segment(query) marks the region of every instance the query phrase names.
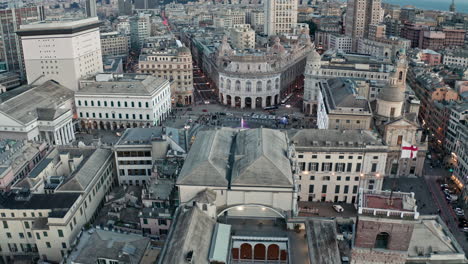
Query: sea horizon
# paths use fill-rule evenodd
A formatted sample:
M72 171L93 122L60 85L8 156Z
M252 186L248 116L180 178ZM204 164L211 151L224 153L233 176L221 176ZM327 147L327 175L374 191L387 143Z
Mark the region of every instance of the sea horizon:
M411 0L413 1L405 0L382 0L383 3L387 3L392 4L403 6L407 5L411 5L419 9L437 10L444 11L449 11L449 8L453 0ZM468 13L468 0L455 0L456 12Z

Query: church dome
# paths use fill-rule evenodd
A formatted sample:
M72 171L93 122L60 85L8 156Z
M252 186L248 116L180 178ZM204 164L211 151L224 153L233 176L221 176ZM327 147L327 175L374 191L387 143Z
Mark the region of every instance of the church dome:
M307 61L321 61L321 56L315 49L315 48L308 54L307 59Z
M397 84L396 73L392 72L390 76L390 85L389 85L385 88L381 90L377 98L380 100L391 102L403 102L405 98L404 89L398 86Z

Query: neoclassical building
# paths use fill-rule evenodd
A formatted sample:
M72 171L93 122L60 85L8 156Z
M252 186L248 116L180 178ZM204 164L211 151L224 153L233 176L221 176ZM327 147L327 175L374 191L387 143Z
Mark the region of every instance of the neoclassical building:
M385 175L402 176L422 176L424 162L427 150L427 143L423 136L423 131L417 117L419 110L419 101L409 100L405 99L407 65L406 56L404 50L399 56L396 62L395 71L391 72L390 77L389 85L380 92L377 98L376 108L374 112L374 121L377 129L382 136L384 142L389 148ZM416 150L412 158L401 158L402 147L403 143L409 144Z
M296 80L304 71L306 56L313 47L307 32L303 32L300 36L298 42L293 44L292 48L286 49L280 42L279 38L274 38L274 44L264 52L260 51L256 52L238 53L233 50L225 37L217 50L215 59L218 72L219 99L223 104L242 108L263 108L278 104L280 100L281 92Z

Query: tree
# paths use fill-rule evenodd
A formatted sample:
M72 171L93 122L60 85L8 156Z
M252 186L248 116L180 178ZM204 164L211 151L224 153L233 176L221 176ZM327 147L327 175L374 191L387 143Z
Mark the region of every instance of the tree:
M317 25L312 21L307 21L304 23L308 24L309 28L309 34L312 36L314 36L316 31L317 31Z

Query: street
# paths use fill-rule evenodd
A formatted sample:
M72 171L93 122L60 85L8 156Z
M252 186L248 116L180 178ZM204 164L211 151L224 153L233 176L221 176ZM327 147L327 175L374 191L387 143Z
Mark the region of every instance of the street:
M406 192L414 192L419 213L422 215L430 215L439 214L467 255L468 251L468 241L467 237L463 231L458 225L458 218L454 211L454 207L459 206L456 204L451 204L445 199L445 195L440 186L441 180L446 179L451 175L445 168L430 168L430 161L426 160L424 177L392 178L386 178L383 185L383 190L389 190L393 188L397 191Z

